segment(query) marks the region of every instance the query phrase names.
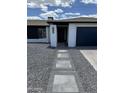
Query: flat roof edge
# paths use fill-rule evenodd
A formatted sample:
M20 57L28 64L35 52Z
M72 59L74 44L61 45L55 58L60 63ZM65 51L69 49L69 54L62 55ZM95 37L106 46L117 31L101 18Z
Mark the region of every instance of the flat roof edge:
M72 22L68 21L59 21L61 22L57 21L49 21L46 23L97 23L97 21L82 21L84 22L78 21L70 21Z

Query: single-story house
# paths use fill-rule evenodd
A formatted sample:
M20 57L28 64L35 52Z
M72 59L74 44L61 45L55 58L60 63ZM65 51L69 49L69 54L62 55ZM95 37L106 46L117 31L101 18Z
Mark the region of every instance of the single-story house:
M27 20L27 42L41 42L50 43L50 46L53 47L57 47L57 45L61 43L65 44L69 47L84 46L97 46L97 18L88 17L84 17L68 19L55 20L51 17L49 17L48 20Z

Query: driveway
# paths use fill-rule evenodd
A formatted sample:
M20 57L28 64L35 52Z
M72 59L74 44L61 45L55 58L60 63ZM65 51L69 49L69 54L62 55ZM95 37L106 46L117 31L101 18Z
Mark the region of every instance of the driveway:
M81 50L79 51L83 54L82 55L86 56L84 57L89 61L87 62L91 62L89 63L95 68L93 69L97 70L97 50Z

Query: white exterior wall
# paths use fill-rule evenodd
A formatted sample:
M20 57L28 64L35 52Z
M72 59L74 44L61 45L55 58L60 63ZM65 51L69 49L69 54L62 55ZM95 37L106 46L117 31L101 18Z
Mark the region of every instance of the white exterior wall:
M57 30L56 25L50 25L50 43L51 47L57 47ZM54 27L54 32L52 31L53 29Z
M68 47L75 47L76 45L76 28L75 24L69 24L68 35Z
M39 42L48 43L49 41L49 37L48 32L49 34L48 30L49 32L49 27L46 27L46 38L40 39L28 39L27 42Z
M40 42L44 43L48 43L49 42L45 39L28 39L27 42L39 42L40 44Z

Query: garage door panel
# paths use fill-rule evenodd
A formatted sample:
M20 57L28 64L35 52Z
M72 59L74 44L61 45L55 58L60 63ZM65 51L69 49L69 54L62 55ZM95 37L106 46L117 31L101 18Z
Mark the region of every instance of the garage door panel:
M97 28L95 27L78 27L77 30L77 42L76 40L77 46L97 46Z

